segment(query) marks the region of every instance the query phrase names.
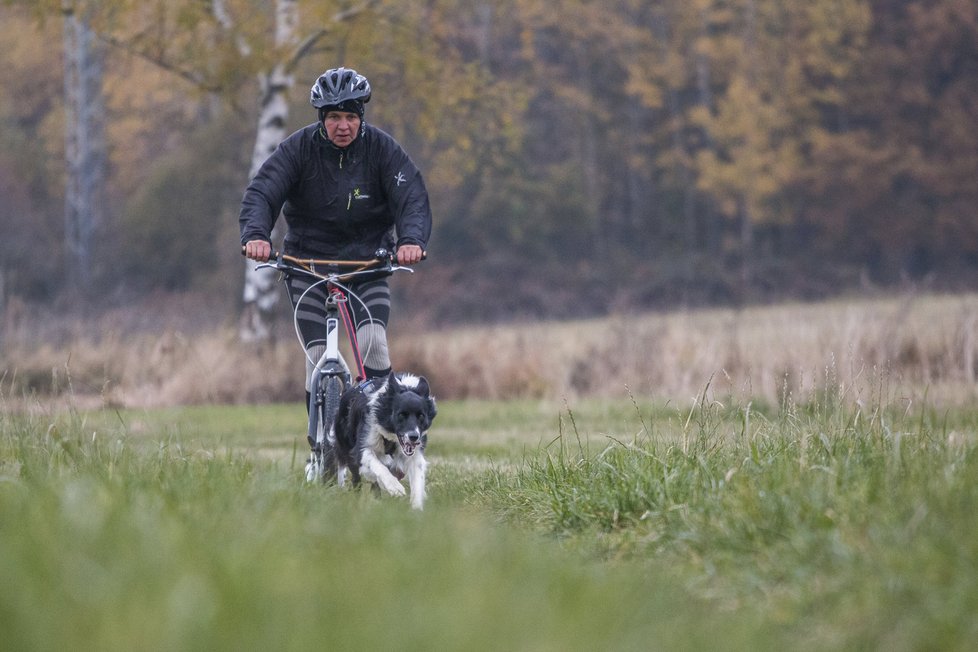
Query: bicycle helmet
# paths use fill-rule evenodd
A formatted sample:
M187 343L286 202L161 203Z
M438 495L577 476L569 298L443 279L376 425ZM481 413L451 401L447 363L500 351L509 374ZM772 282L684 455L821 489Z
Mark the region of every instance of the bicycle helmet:
M371 94L371 88L368 79L352 69L341 67L328 70L318 77L311 89L310 96L310 103L320 111L320 115L324 114L325 110L342 110L357 113L362 119L364 111L364 104L369 101Z

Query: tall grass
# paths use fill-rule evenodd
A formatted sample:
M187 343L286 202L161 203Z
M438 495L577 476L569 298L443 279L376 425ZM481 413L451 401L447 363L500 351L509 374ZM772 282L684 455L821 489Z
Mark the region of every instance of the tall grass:
M718 309L635 315L566 322L547 322L477 328L409 336L397 343L402 365L427 372L435 387L446 388L455 397L507 398L526 397L552 398L624 397L625 389L663 401L685 402L698 395L706 379L713 378L711 389L715 396L745 401L781 402L789 394L802 402L841 385L849 388L871 385L872 377L886 376L894 391L919 400L924 390L941 403L966 404L978 398L975 381L978 367L978 295L932 296L910 294L900 298L832 301L815 304L789 304L742 309Z
M298 406L118 412L0 413L0 621L5 649L298 649L312 646L414 649L807 649L968 650L978 638L978 484L978 410L920 405L910 408L879 390L875 404L848 399L843 391L824 395L817 402L769 407L718 403L703 390L691 409L635 402L566 404L557 415L542 404L442 403L438 435L431 442L431 499L424 514L414 513L401 501L302 483L289 436L269 437Z
M790 623L797 649L965 650L978 641L978 482L978 449L973 412L953 418L929 407L910 412L882 403L870 409L854 403L790 405L770 416L752 411L750 404L734 409L704 400L691 412L679 437L663 439L647 431L629 441L611 440L598 450L574 428L564 432L541 456L529 460L511 479L493 478L485 483L485 500L514 521L549 531L603 558L665 561L697 594L711 597L730 609L759 608L777 622Z
M49 418L0 416L0 624L4 649L143 650L393 649L544 650L708 648L717 633L737 647L776 636L755 617L714 616L708 602L686 594L678 582L650 572L640 577L557 550L536 534L500 526L491 513L470 508L461 482L453 484L451 471L434 481L432 499L423 515L411 512L402 502L376 499L369 493L305 485L287 462L247 454L247 448L187 445L178 437L134 437L125 425L126 414L95 429L85 415L77 413Z
M722 309L635 315L624 314L602 319L405 331L397 321L392 326L392 353L396 368L426 374L441 399L547 399L620 398L630 391L662 401L686 402L698 394L706 379L713 377L712 389L717 397L778 403L791 393L797 401L815 397L827 387L865 385L865 377L884 373L904 395L919 401L925 388L933 400L961 405L978 399L978 295L939 296L910 294L903 297L757 307L742 310ZM146 407L198 404L294 401L302 398L301 355L288 324L283 324L277 341L258 347L242 344L229 327L191 330L195 324L159 317L141 330L116 313L91 323L67 324L52 334L24 317L0 316L0 386L7 396L72 396L74 401L92 405Z

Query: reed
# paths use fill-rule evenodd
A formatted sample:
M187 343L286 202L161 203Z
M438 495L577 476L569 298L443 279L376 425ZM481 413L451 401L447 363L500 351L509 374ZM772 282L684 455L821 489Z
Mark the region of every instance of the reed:
M813 399L830 387L842 386L852 393L869 393L883 377L895 393L912 402L929 395L931 401L959 405L978 399L978 295L912 295L895 298L848 300L819 303L629 315L570 322L545 322L400 332L394 327L391 347L396 368L426 374L440 397L447 399L541 399L621 398L632 392L665 401L689 403L708 380L714 397L781 403L790 398L797 401ZM301 353L286 326L275 342L258 347L240 343L228 326L185 330L170 325L162 330L113 330L111 324L88 324L68 329L53 339L28 327L7 328L0 365L0 386L8 397L34 394L44 397L63 395L71 389L75 400L92 405L149 406L297 401L301 398Z

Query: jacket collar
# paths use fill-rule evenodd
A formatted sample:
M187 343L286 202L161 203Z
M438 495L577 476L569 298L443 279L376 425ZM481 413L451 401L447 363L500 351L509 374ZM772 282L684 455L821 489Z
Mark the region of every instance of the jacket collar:
M320 123L317 133L317 138L320 143L330 148L347 156L359 150L366 133L366 123L362 121L360 131L357 137L351 144L344 148L339 147L332 142L328 137L325 129Z

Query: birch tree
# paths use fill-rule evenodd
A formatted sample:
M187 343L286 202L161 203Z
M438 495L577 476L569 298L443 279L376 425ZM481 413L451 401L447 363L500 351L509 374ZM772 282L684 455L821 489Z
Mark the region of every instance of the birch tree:
M105 145L103 125L102 79L103 73L101 54L93 31L84 12L77 10L73 2L65 0L62 5L63 21L65 124L66 182L65 195L65 243L69 261L69 284L85 292L90 288L95 237L97 229L102 221L102 198L105 175Z
M275 11L274 49L279 55L268 68L259 73L260 97L256 136L250 167L249 179L254 177L262 164L284 138L289 115L288 97L294 85L293 72L300 61L311 52L317 51L317 45L329 32L329 27L347 21L377 3L373 0L368 0L334 14L327 23L313 23L319 26L306 35L299 35L299 3L295 0L276 0ZM278 304L280 293L275 283L276 274L270 270L255 270L254 262L246 261L245 266L243 299L244 303L239 329L240 339L250 342L258 342L270 339L272 335L271 322ZM219 13L222 9L222 2L215 0L214 5ZM230 18L225 15L219 18L230 26Z
M259 111L249 175L250 180L285 136L289 117L289 98L294 85L293 71L307 55L322 52L321 45L336 26L348 21L378 4L379 0L367 0L330 11L331 3L276 0L271 12L274 24L271 29L254 17L268 15L265 3L253 1L213 0L206 2L158 2L150 10L139 4L118 0L101 6L106 24L116 26L117 32L107 29L99 38L113 46L149 61L191 83L211 97L233 98L238 89L235 82L245 70L256 71L259 90ZM270 338L272 316L277 308L279 293L272 273L255 270L253 264L245 263L243 305L239 333L244 341L262 341ZM307 15L308 32L300 32L300 13ZM272 43L264 42L270 33Z
M256 135L249 172L249 179L254 177L263 163L286 135L285 130L289 114L288 95L294 83L290 62L278 61L269 70L259 74L261 93ZM270 339L272 316L277 307L279 295L276 286L276 275L273 270L256 270L253 261L245 261L243 300L244 304L239 331L241 339L245 341L261 341ZM279 49L294 45L297 38L298 8L296 0L277 0L275 11L275 47ZM220 13L222 3L215 0L215 7ZM226 25L230 18L222 14L220 18Z

